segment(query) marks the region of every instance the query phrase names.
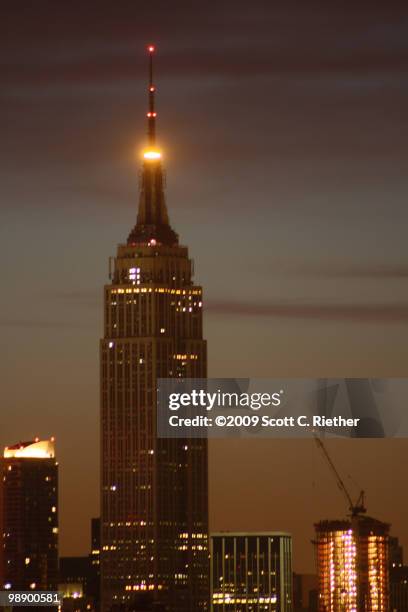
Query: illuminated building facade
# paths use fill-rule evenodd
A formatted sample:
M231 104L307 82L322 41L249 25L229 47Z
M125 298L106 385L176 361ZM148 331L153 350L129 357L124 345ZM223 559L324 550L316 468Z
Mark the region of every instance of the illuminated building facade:
M37 439L29 442L24 442L5 448L1 466L2 527L1 531L3 555L2 588L16 590L56 590L58 581L58 472L53 439L41 441Z
M315 525L316 533L316 546L319 587L318 612L372 612L376 611L387 612L389 608L389 582L388 539L389 525L361 514L344 521L323 521Z
M289 534L277 532L263 533L221 533L210 534L210 556L211 611L216 612L246 612L257 611L292 612L293 608L292 595L292 540Z
M206 378L206 345L202 335L202 288L193 284L193 266L186 247L180 246L177 235L170 226L164 195L164 175L160 153L155 142L156 117L152 71L153 48L151 46L148 123L148 149L144 154L137 221L125 244L119 245L110 272L111 283L104 288L104 337L101 342L101 539L102 611L113 610L122 603L177 612L208 609L208 501L207 440L161 439L156 437L156 391L158 378L181 377Z

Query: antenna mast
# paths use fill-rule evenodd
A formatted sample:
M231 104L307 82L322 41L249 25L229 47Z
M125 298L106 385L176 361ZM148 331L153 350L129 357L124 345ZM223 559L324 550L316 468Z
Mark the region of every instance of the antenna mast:
M148 106L148 110L147 114L148 122L148 140L149 146L154 146L156 139L156 118L157 114L155 110L155 86L153 80L153 57L155 50L155 45L148 45L149 59L149 71Z

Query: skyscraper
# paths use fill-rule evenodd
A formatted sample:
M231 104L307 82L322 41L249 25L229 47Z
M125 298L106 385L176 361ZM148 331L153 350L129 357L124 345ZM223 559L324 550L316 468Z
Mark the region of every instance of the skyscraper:
M170 225L165 200L162 155L156 143L155 86L153 82L153 46L149 47L150 77L148 87L148 147L144 154L137 221L125 244L119 244L110 275L111 283L104 288L104 337L101 342L101 465L102 609L106 611L127 603L146 609L159 609L177 612L208 609L208 503L207 440L159 439L156 435L156 391L158 378L179 377L205 378L206 374L206 345L202 335L202 289L193 284L193 266L186 247L179 244L178 236Z
M319 591L318 608L319 612L389 612L388 534L390 525L361 514L356 514L349 520L323 521L315 525L316 533L316 544Z
M292 539L290 534L278 532L260 533L221 533L213 533L210 538L211 560L211 611L216 612L246 612L263 610L273 612L292 612L293 608L292 597Z
M16 590L56 590L58 581L58 468L55 459L54 439L41 441L37 439L29 442L23 442L5 448L1 466L2 523L0 533L0 542L3 554L2 588Z

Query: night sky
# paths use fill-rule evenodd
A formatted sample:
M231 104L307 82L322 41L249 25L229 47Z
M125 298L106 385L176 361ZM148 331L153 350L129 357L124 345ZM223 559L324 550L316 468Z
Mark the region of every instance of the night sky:
M133 227L136 214L141 149L145 142L146 44L157 44L158 138L164 150L170 220L196 262L196 281L205 287L205 335L209 342L209 376L223 377L407 376L408 350L407 160L408 148L408 10L402 3L252 2L44 2L16 2L3 6L0 28L0 191L2 216L0 243L2 267L0 445L55 434L60 465L61 554L86 554L89 547L90 516L98 516L99 480L99 378L98 341L102 334L102 288L108 277L108 258ZM313 521L344 516L347 506L313 441L212 442L210 460L210 517L213 530L288 530L294 534L294 569L311 572ZM370 514L389 522L408 550L407 441L335 441L328 446L354 497L365 487Z

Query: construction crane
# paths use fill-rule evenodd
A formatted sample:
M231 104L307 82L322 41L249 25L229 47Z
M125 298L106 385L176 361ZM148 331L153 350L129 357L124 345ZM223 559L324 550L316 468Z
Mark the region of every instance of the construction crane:
M362 514L366 512L365 501L365 494L363 490L361 492L355 504L351 497L328 452L321 439L314 433L314 438L317 445L323 454L335 476L337 484L339 488L342 492L346 498L348 503L350 512L352 517Z

